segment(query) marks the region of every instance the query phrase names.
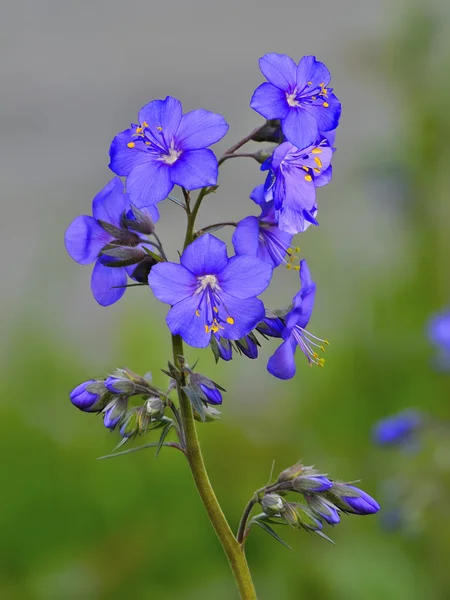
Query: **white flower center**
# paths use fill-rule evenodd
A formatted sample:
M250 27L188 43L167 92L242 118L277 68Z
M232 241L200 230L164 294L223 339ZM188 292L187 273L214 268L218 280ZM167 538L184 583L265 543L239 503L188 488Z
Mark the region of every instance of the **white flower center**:
M199 286L196 291L196 293L198 293L202 292L205 288L209 286L213 292L214 291L220 289L217 278L215 275L205 275L197 278L199 282Z
M182 151L177 151L172 145L171 147L168 154L165 154L161 156L160 160L165 163L170 165L176 162L182 153Z
M294 92L290 94L286 93L286 99L288 103L289 106L294 107L300 106L300 102L297 99L297 93L295 89Z

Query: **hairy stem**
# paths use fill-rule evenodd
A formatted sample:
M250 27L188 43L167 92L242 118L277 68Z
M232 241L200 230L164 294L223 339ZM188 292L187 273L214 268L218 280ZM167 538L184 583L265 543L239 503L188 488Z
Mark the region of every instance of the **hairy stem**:
M185 453L199 494L212 525L228 559L242 600L256 600L256 594L249 569L243 549L236 539L217 500L206 470L197 434L192 408L188 398L182 389L180 382L177 388L181 415L185 437ZM179 361L178 357L183 355L183 342L179 336L172 336L173 353L175 365L179 367Z

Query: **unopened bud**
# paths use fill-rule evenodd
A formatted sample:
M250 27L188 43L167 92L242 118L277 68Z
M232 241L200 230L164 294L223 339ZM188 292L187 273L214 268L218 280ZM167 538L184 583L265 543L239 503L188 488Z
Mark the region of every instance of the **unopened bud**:
M283 134L282 136L280 121L275 119L267 120L265 125L255 133L255 134L251 139L256 142L261 142L280 143L283 139Z
M115 394L126 395L130 396L130 395L134 394L136 387L133 381L127 378L121 378L110 376L105 380L105 385L109 391Z
M162 417L164 412L165 405L163 401L159 398L149 398L145 403L145 409L148 415L153 418Z
M326 498L343 511L359 515L363 515L372 514L378 512L380 508L379 504L369 495L355 486L348 484L338 483L334 482L331 490L326 493Z
M289 481L302 474L304 468L303 463L299 462L281 472L276 482L284 482Z
M256 359L258 356L258 348L259 344L254 334L251 333L236 341L235 342L237 348L246 356L251 359Z
M128 400L126 397L121 396L116 398L110 402L104 411L104 424L107 429L113 430L124 416L127 408Z
M277 494L268 494L264 495L260 502L260 503L265 514L269 516L274 516L272 515L279 514L283 509L285 504L283 498Z
M146 209L140 209L134 206L132 206L131 210L127 211L126 218L123 223L128 228L143 234L148 235L152 234L155 230L155 226L150 214Z
M70 397L72 404L84 412L97 412L103 409L111 398L106 389L102 381L90 380L82 383L72 390Z
M326 477L322 475L316 475L308 476L300 475L292 480L292 485L294 490L301 493L321 493L331 489L333 485L331 481Z

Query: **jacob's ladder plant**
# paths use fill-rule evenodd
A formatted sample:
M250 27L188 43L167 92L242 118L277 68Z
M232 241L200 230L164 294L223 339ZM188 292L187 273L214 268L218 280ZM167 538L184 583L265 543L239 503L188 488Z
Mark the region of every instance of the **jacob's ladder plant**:
M224 388L186 362L184 344L197 348L211 347L216 360L231 360L237 353L255 360L261 343L276 337L278 345L266 366L270 374L282 380L294 377L296 370L295 355L298 347L310 365L323 366L326 341L309 332L308 325L313 310L316 288L305 258L295 265L299 249L293 243L293 237L318 224L317 188L331 182L335 131L339 123L341 104L329 86L330 74L325 65L312 56L304 56L298 64L286 55L268 54L260 59L260 69L267 80L256 89L249 105L267 120L231 147L218 160L210 147L225 136L229 127L222 116L203 109L183 113L181 102L173 97L151 101L139 111L137 122L114 137L110 149L110 168L116 176L93 198L92 215L77 216L65 233L67 253L79 264L93 264L91 290L98 303L105 307L118 301L129 287L149 287L155 298L169 306L166 321L172 339L173 355L164 371L169 380L165 390L155 386L149 375L141 376L124 367L103 378L84 381L70 393L71 402L83 412L102 413L105 428L119 431L121 445L134 438L156 431L157 439L136 448L113 453L112 457L148 446L172 448L185 455L204 507L226 554L242 599L255 599L256 594L245 556L245 544L255 525L285 545L276 530L281 523L326 537L323 526L339 524L342 514L368 515L380 510L376 501L356 486L335 480L309 466L297 463L283 471L275 480L252 493L235 534L223 513L211 485L202 456L195 424L219 419L218 405L222 404ZM218 169L227 159L249 156L259 163L266 176L249 195L260 208L259 216L249 216L238 222L221 222L196 230L197 216L204 200L218 188ZM177 240L179 262L170 262L157 232L158 204L167 199L177 204L186 221L185 240ZM280 265L299 272L299 289L288 309L268 309L259 297L267 288ZM226 244L215 235L223 227L233 227L234 254L230 256ZM249 141L272 144L256 152L238 152Z

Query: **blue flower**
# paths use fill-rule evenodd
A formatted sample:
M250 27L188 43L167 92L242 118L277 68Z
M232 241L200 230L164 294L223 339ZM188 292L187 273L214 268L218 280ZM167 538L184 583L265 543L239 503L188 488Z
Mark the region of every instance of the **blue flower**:
M110 148L110 169L118 175L127 177L127 190L134 205L141 208L152 205L165 199L175 184L190 190L217 184L218 168L215 154L206 147L218 141L227 133L228 125L222 116L202 109L192 111L182 115L182 106L179 100L169 96L164 100L156 100L149 103L140 110L138 118L139 123L115 136Z
M235 342L236 346L239 351L246 356L251 359L256 359L258 356L258 348L259 344L256 338L253 333L251 333L236 341Z
M291 248L292 235L279 229L275 214L273 201L266 202L263 183L255 188L249 197L262 208L259 217L251 216L245 218L238 223L232 239L236 254L245 254L256 257L276 267L282 263L290 269L295 258L293 251L299 248ZM286 255L290 256L287 260Z
M333 130L338 126L341 110L341 105L337 97L332 93L332 89L327 87L331 78L329 71L324 64L316 60L315 56L306 56L302 58L297 66L291 58L285 55L271 53L262 57L259 62L261 71L268 81L260 85L254 93L250 103L251 107L267 119L280 119L282 130L287 140L300 149L306 148L315 141L320 131L325 132Z
M220 357L223 360L228 361L232 360L233 352L233 348L232 344L229 340L219 336L217 334L213 334L211 338L211 346L217 363Z
M146 264L147 258L141 246L142 241L137 233L123 225L123 219L127 218L128 222L133 221L132 208L129 201L128 195L124 193L123 182L116 176L94 197L92 204L93 217L84 215L77 217L68 228L65 235L65 244L68 254L78 263L84 265L95 262L91 280L91 289L94 297L100 305L105 306L113 304L123 296L128 274L132 275L137 266L125 267L114 267L108 266L116 260L113 256L100 253L111 243L113 248L121 246L126 247L131 256L135 255L135 263L142 261ZM157 221L159 217L156 207L151 207L147 210L153 222Z
M172 305L166 320L169 328L173 334L178 334L190 345L196 347L207 347L213 333L228 339L236 340L248 334L265 315L263 303L255 297L268 287L272 273L271 266L256 258L244 255L228 258L226 244L208 233L197 239L184 250L179 264L168 262L156 264L149 274L149 284L157 298L161 301Z
M411 441L413 435L420 427L423 423L423 417L419 411L411 410L406 410L394 415L379 421L375 426L373 432L373 437L375 442L380 445L399 445Z
M293 234L304 232L311 224L318 225L317 219L316 188L326 184L330 181L332 173L331 161L333 150L327 138L321 135L316 142L303 150L299 149L288 142L284 142L276 148L272 156L261 166L262 171L270 168L265 185L265 201L274 201L275 216L280 230Z
M300 262L300 273L301 289L293 299L293 305L290 311L286 316L286 324L282 333L283 341L268 362L267 369L273 375L281 379L290 379L295 375L296 369L294 356L298 346L310 362L323 367L324 359L319 357L315 348L324 350L323 344L329 344L326 340L320 339L306 331L313 309L316 286L311 278L309 269L305 260Z
M209 386L201 383L200 387L203 393L206 398L206 403L216 405L222 404L222 395L219 389L214 386L214 387Z
M428 333L430 340L438 349L440 354L437 363L439 367L445 370L450 369L450 312L443 312L445 313L438 314L431 318L428 325Z

